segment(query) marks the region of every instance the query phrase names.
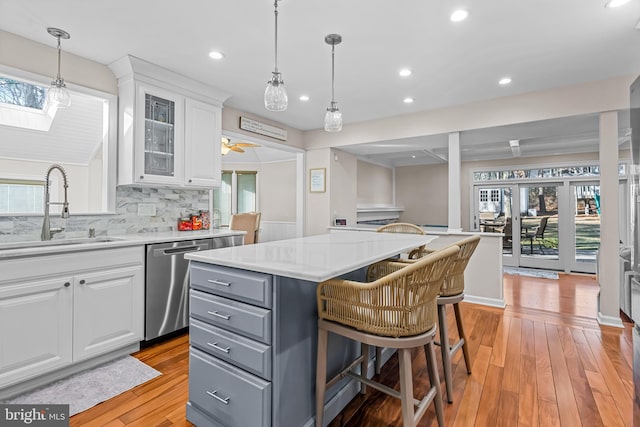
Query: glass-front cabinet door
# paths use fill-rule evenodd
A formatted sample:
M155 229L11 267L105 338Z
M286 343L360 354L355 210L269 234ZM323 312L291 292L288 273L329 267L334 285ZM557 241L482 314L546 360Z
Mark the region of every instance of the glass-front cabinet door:
M140 84L138 88L137 106L138 116L143 119L136 122L137 130L139 136L138 141L144 141L136 146L136 170L140 183L179 184L183 181L184 127L184 97L162 89Z
M145 94L145 150L144 173L153 175L174 176L175 172L174 164L175 158L175 146L174 142L175 124L175 102L149 94Z

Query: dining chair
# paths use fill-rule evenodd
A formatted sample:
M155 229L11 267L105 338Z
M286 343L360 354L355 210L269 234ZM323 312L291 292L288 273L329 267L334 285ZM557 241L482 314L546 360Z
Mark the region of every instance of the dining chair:
M247 232L244 238L244 245L258 243L259 232L261 213L259 212L248 212L246 213L233 214L231 217L229 227L230 230L246 231Z
M411 264L387 260L373 264L369 268L368 276L379 277L374 282L360 282L336 278L322 282L317 286L318 328L316 379L316 427L323 427L325 390L346 376L360 382L360 392L364 394L369 386L401 400L402 419L404 427L415 427L432 402L434 406L439 427L444 427L444 417L440 383L434 344L437 327L436 316L437 298L448 270L460 249L456 246L452 246L423 257ZM400 377L400 392L372 380L368 376L369 345L394 348L398 350ZM361 343L361 354L347 367L327 381L327 344L329 331ZM420 401L414 398L411 361L411 348L424 348L430 382L430 388Z

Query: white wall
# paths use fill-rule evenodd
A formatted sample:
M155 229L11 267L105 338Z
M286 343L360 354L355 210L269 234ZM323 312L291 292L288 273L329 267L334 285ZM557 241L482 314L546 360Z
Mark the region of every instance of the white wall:
M0 63L9 66L41 75L54 77L57 70L57 51L54 38L51 39L51 45L44 45L4 31L0 31ZM63 47L61 63L61 74L70 88L76 85L87 87L113 94L117 94L117 80L109 68L105 65L65 52ZM45 31L46 25L42 24L42 30Z
M285 146L289 146L297 148L305 148L302 141L302 133L301 131L256 115L244 112L225 106L222 112L222 126L223 132L227 131L259 138L263 140ZM240 116L249 118L287 131L287 140L284 141L267 136L259 135L240 129Z
M394 198L393 193L394 189L393 174L393 169L386 167L359 160L357 162L357 203L366 205L375 204L383 204L390 205L394 204Z
M331 207L331 201L329 191L311 193L309 190L309 174L310 169L321 168L325 168L326 172L326 188L330 189L331 184L330 167L331 150L326 148L315 150L310 150L306 152L305 191L305 236L323 234L327 234L327 228L331 223L332 218Z
M348 226L356 226L357 201L354 195L357 194L358 170L358 164L356 156L337 150L332 150L332 155L330 164L331 216L330 221L332 225L336 217L346 218Z
M423 225L436 225L447 226L448 220L448 165L444 164L437 165L396 167L396 204L405 208L400 217L400 221ZM453 196L458 197L455 193Z
M378 120L345 125L340 133L328 135L322 129L304 132L304 145L310 150L325 147L337 147L367 142L392 140L483 128L541 120L607 111L625 110L629 108L629 87L637 76L629 75L598 81L512 96L481 101L434 110L420 112Z
M261 164L259 179L259 205L262 212L262 221L282 221L295 223L296 219L296 160L290 160L288 161L265 163Z

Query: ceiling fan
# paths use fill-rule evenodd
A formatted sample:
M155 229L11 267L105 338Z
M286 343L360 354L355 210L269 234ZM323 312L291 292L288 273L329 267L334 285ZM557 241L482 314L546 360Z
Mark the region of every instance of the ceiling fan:
M221 143L221 154L224 155L231 151L240 152L238 153L242 153L245 151L240 147L258 147L261 145L250 143L231 143L231 139L222 136Z

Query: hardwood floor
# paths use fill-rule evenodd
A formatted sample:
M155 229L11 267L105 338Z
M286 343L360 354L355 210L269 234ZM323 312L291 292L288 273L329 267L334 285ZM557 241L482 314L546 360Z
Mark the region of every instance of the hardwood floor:
M631 426L633 397L631 324L625 323L625 329L600 327L595 320L598 287L593 275L560 275L559 281L519 276L504 275L506 310L470 304L461 304L471 354L472 374L467 375L460 351L453 360L454 403L445 405L446 426ZM188 339L186 335L143 350L134 356L160 371L163 375L71 418L71 426L191 426L185 419L185 404L187 399ZM367 395L356 397L332 423L330 427L381 426L402 426L399 401L369 388ZM423 396L428 384L423 351L415 351L413 367L415 395ZM379 380L392 387L399 388L397 359L395 355L384 367ZM418 426L436 426L435 413L431 407ZM452 339L457 338L452 309L448 314Z

